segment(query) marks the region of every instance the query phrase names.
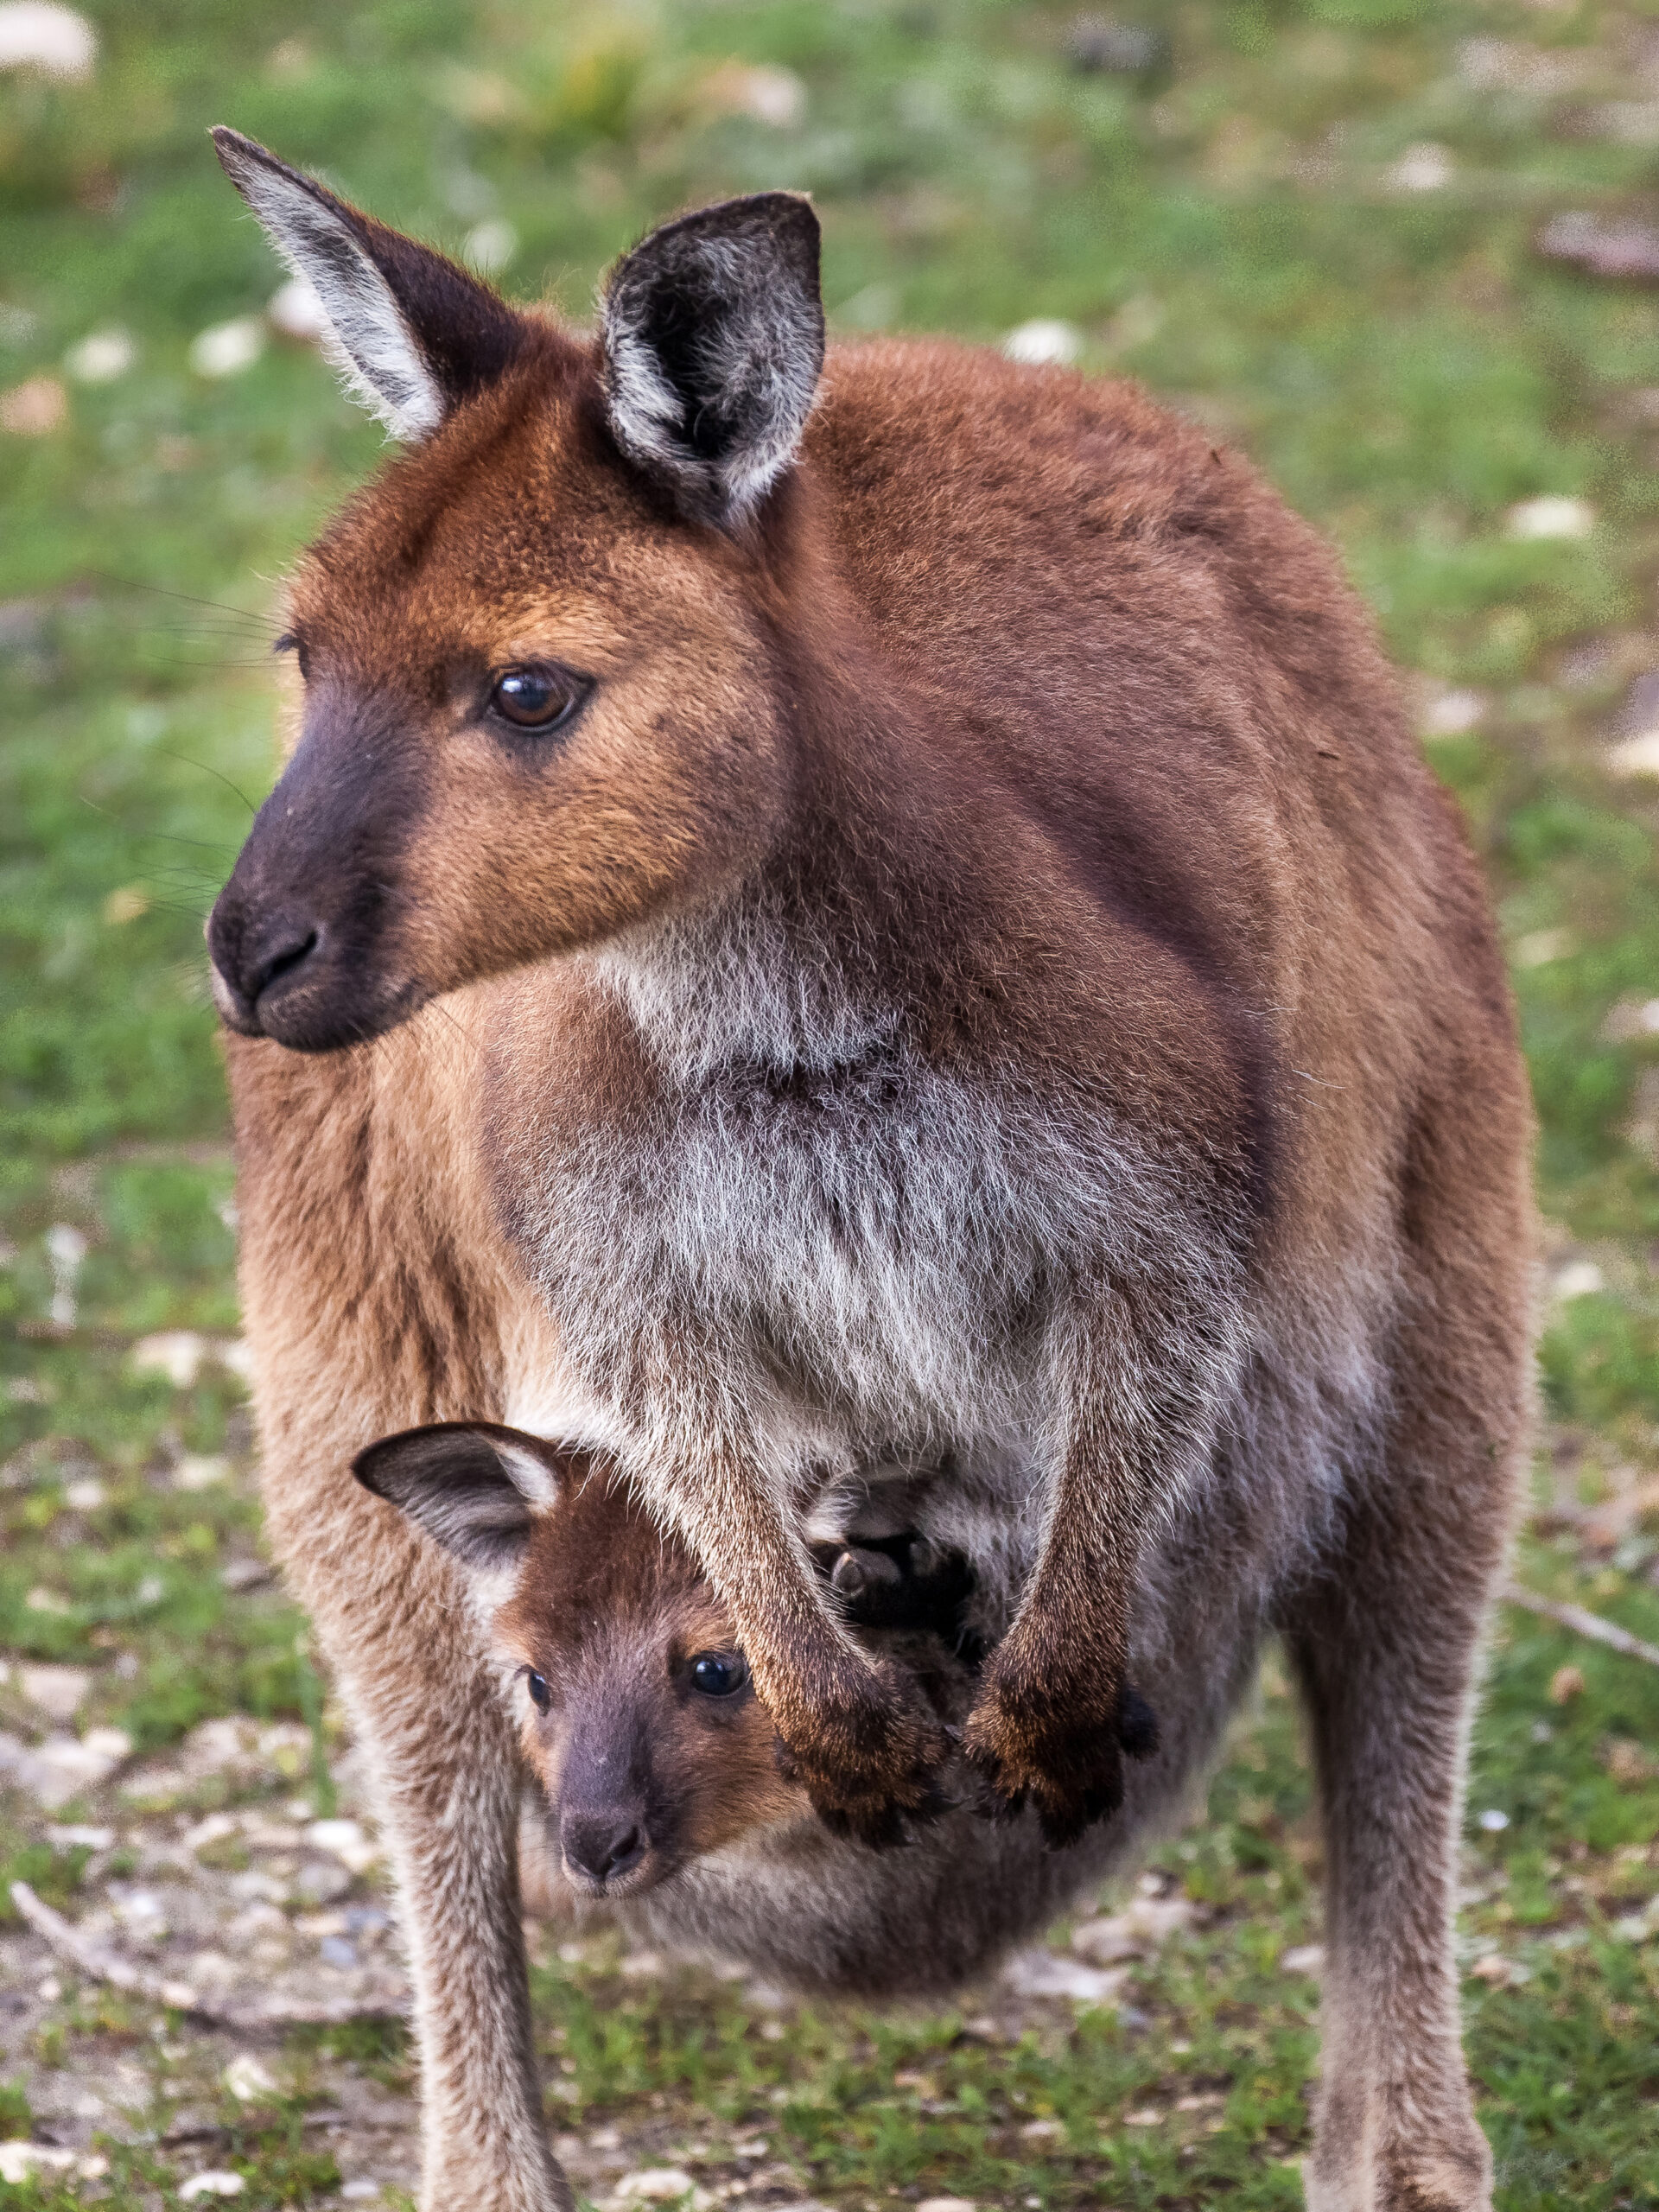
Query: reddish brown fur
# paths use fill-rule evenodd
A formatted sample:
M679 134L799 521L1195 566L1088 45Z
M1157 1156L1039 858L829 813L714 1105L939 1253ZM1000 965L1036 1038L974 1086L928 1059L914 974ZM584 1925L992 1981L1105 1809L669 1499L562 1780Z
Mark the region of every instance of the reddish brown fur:
M570 1805L566 1771L574 1733L633 1746L636 1771L597 1789L590 1780L581 1795L583 1810L601 1813L613 1802L642 1813L649 1848L620 1883L596 1882L566 1858L564 1874L581 1894L633 1894L660 1881L678 1866L810 1808L804 1792L781 1777L772 1719L750 1688L720 1700L697 1695L687 1684L688 1666L698 1654L733 1655L739 1642L730 1616L683 1545L661 1535L639 1508L599 1476L575 1485L538 1521L512 1595L494 1616L497 1649L519 1668L533 1669L548 1683L552 1706L544 1716L525 1698L520 1744L550 1805L555 1832Z
M988 1675L969 1742L1000 1788L1029 1791L1062 1827L1116 1787L1116 1712L1129 1656L1283 1628L1304 1669L1321 1757L1333 1872L1325 2098L1308 2185L1321 2212L1474 2212L1491 2171L1462 2075L1448 1936L1465 1730L1478 1637L1505 1538L1530 1406L1529 1113L1494 927L1454 814L1422 766L1369 622L1324 549L1243 463L1135 392L931 344L838 351L794 470L741 527L694 525L611 442L594 353L537 322L512 365L354 504L295 580L314 729L285 792L290 829L257 832L223 912L227 963L292 881L329 878L348 822L378 905L330 928L373 950L284 997L286 1042L378 1041L325 1060L233 1039L249 1327L257 1351L272 1525L382 1761L390 1822L416 1929L429 2102L429 2204L543 2206L558 2187L532 2137L512 1893L505 1730L441 1568L343 1479L343 1459L369 1437L426 1420L597 1405L570 1234L550 1237L548 1179L599 1148L663 1159L674 1126L639 1032L572 951L703 904L783 850L814 899L856 898L846 941L917 1020L918 1052L968 1084L1000 1067L1130 1132L1249 1320L1237 1404L1181 1486L1159 1457L1187 1412L1175 1354L1207 1325L1179 1268L1101 1278L1066 1355L1073 1407L1045 1551ZM938 1732L894 1679L873 1675L817 1605L753 1458L721 1446L691 1466L683 1437L723 1435L717 1363L690 1299L657 1338L622 1346L601 1387L624 1408L679 1395L644 1478L713 1573L817 1802L871 1812L923 1789ZM554 767L483 733L473 702L491 669L547 657L597 682ZM763 1094L767 1112L812 1108L808 1070ZM466 1893L462 1935L429 1901Z

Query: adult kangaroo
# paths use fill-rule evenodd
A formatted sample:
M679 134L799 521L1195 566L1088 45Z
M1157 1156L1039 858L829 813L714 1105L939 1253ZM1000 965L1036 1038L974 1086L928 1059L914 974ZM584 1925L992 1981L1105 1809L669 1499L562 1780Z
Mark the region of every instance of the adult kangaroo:
M272 1529L373 1753L409 1923L426 2098L425 2203L435 2212L569 2202L546 2149L530 2055L511 1854L517 1783L510 1715L446 1556L351 1480L351 1455L388 1430L483 1419L609 1454L725 1601L792 1778L855 1856L930 1812L946 1745L939 1719L837 1620L802 1539L814 1500L866 1464L942 1470L982 1580L1007 1599L963 1738L985 1796L1063 1845L1120 1806L1129 1749L1176 1774L1211 1739L1265 1628L1283 1631L1307 1691L1328 1831L1324 2087L1307 2190L1320 2212L1486 2206L1491 2164L1464 2077L1450 1936L1459 1792L1477 1652L1529 1417L1529 1114L1493 924L1456 819L1414 751L1395 683L1332 558L1243 463L1135 391L932 343L823 350L816 220L804 200L772 193L696 212L652 234L613 270L591 340L524 310L225 130L220 159L284 257L316 287L346 373L405 446L309 552L290 583L288 637L304 683L290 756L213 912L209 937L236 1103L247 1306Z

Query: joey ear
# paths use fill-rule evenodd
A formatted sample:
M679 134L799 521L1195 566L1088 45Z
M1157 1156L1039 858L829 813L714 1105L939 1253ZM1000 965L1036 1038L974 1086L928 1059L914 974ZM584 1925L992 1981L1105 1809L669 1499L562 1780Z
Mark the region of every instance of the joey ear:
M560 1448L518 1430L485 1423L446 1423L416 1428L379 1440L356 1455L352 1467L358 1482L416 1521L439 1544L469 1567L490 1571L515 1567L527 1548L536 1510L556 1503L562 1479Z
M430 435L454 405L500 376L524 340L528 327L497 295L439 253L376 222L238 132L219 125L212 133L220 163L291 271L312 285L329 321L327 352L359 398L401 440L416 442Z
M753 507L790 463L810 410L823 359L824 331L819 287L819 225L806 199L774 191L722 203L685 216L652 233L614 267L601 303L606 387L610 428L625 453L642 469L666 482L683 509L707 520L726 523Z

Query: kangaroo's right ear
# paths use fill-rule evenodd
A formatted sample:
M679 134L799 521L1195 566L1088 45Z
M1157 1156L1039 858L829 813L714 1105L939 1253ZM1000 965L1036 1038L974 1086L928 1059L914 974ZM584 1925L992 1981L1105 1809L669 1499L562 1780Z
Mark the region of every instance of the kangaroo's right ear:
M219 125L212 132L219 161L292 272L312 285L327 317L332 340L327 349L359 398L401 440L415 442L431 435L454 405L499 377L524 342L529 327L498 295L437 252L376 222L232 129Z
M559 1447L518 1430L485 1423L445 1423L412 1429L378 1440L358 1454L352 1465L359 1483L410 1516L441 1545L467 1567L493 1572L517 1566L527 1548L536 1512L556 1503L570 1455Z

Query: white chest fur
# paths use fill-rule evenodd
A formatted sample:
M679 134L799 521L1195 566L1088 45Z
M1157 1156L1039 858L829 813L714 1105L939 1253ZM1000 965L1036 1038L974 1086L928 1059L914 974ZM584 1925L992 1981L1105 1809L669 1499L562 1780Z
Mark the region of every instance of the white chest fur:
M848 1465L891 1449L1029 1453L1047 1416L1050 1326L1085 1274L1201 1276L1217 1266L1174 1187L1100 1103L1041 1089L1015 1071L969 1072L928 1059L900 1012L848 988L839 963L753 915L668 930L594 961L595 979L640 1034L659 1086L645 1114L594 1120L554 1156L527 1164L535 1189L520 1194L520 1229L584 1388L606 1411L605 1427L646 1440L698 1370L703 1418L736 1419L777 1452L788 1431L798 1448Z

